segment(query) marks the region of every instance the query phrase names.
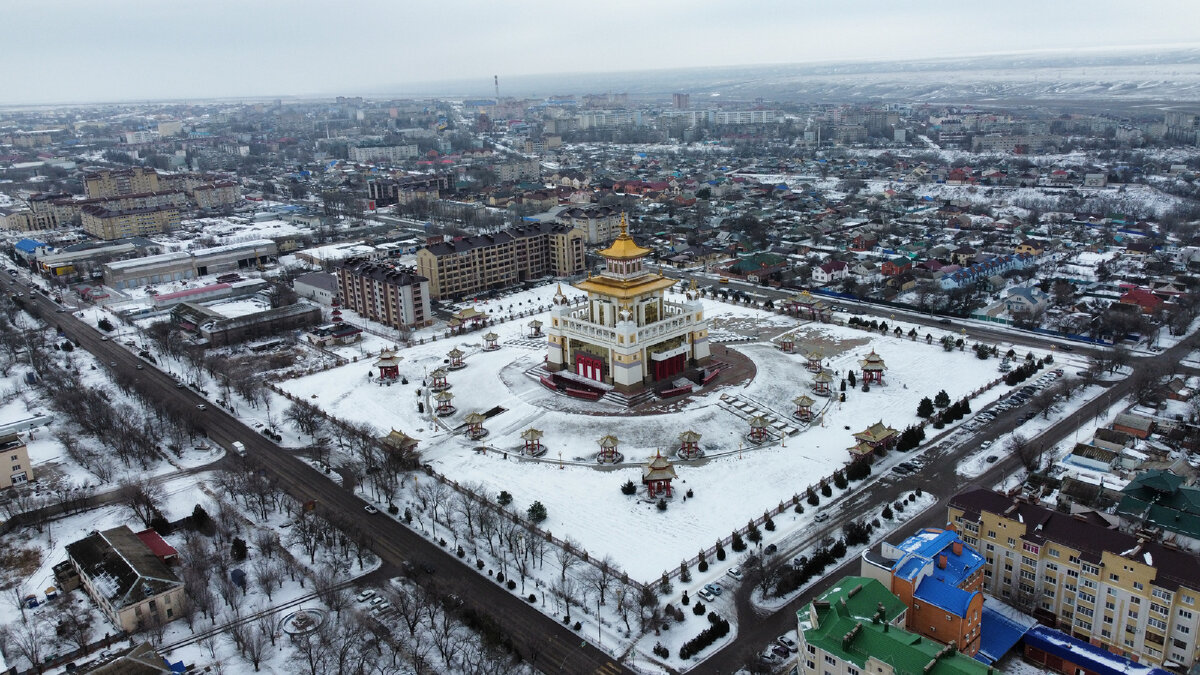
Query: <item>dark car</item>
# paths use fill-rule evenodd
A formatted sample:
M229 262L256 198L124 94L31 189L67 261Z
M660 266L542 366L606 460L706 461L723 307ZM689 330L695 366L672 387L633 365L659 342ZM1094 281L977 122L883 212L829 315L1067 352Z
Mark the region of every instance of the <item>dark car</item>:
M769 555L776 553L778 549L775 544L768 544L764 549L764 553Z
M952 321L949 319L944 318L938 321L938 323L942 325L952 325Z
M1070 352L1074 351L1074 347L1071 345L1062 345L1062 347L1061 347L1063 351Z

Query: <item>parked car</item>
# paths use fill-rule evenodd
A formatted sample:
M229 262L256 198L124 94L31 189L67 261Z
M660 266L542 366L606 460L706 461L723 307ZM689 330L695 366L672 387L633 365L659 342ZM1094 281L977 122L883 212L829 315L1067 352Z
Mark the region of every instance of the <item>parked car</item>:
M994 441L988 440L984 440L980 445L981 448L987 448L991 446L993 442Z
M767 649L761 654L760 658L765 662L769 663L773 663L779 660L779 657L774 653L773 649Z
M809 562L808 557L802 555L794 558L791 563L793 567L798 569L801 568Z
M768 545L764 548L764 554L770 555L776 553L778 549L777 545L772 543Z
M825 512L820 512L814 517L814 521L819 523L820 522L826 522L829 518L829 514Z
M715 596L711 593L705 589L701 589L696 595L707 602L711 602L715 600Z
M788 634L784 634L777 637L777 642L790 652L794 653L798 651L798 646L795 640Z
M379 513L378 509L373 506L368 504L364 506L364 511L370 514L375 514Z
M377 607L387 602L384 598L380 596L370 598L368 604L373 607Z
M704 589L708 591L715 596L719 596L723 593L723 589L720 585L713 583L709 583L704 586Z
M892 472L901 475L906 475L912 472L903 466L898 465L892 468Z
M986 458L986 462L990 464L995 462L998 460L998 456L994 455L988 455Z
M739 567L735 566L726 571L726 575L737 580L741 580L744 576Z
M786 647L777 644L772 647L771 650L775 655L782 659L786 659L791 653Z
M375 596L375 591L371 589L367 589L358 594L355 599L358 602L365 602L369 600Z

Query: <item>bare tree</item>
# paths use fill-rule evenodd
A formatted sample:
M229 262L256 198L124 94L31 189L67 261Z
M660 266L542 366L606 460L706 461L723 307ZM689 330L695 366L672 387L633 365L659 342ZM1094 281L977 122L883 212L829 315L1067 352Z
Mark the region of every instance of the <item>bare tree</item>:
M52 633L40 618L35 617L18 624L11 624L5 627L6 632L4 641L9 645L10 650L14 650L28 660L30 664L40 672L43 666L43 658L44 650L48 647Z
M397 614L409 632L410 637L415 637L415 632L420 623L425 611L425 596L405 586L393 591L384 592L385 597L395 609Z
M284 413L284 419L293 424L300 433L310 436L315 444L317 436L324 424L324 418L319 407L306 401L295 401Z
M556 561L560 567L560 578L565 580L567 571L579 563L581 559L579 554L580 546L576 541L569 537L567 537L561 546L557 547L554 552Z
M424 505L431 509L432 517L432 530L436 536L436 528L439 512L444 510L451 493L450 488L439 480L433 479L420 483L417 490L418 496Z
M1020 460L1025 468L1031 471L1036 470L1040 463L1040 452L1023 434L1013 434L1010 438L1007 444L1007 448L1010 453L1016 455Z
M586 583L597 593L601 604L606 604L606 592L613 583L616 566L615 562L610 555L606 555L604 558L596 562L587 572L585 579Z
M133 515L141 520L146 527L150 527L150 523L158 514L158 505L164 500L164 494L161 486L153 482L144 474L135 474L121 481L117 491L118 499Z
M268 558L258 557L252 567L254 581L261 590L267 595L268 601L272 600L273 591L275 586L281 586L283 573L278 562Z
M314 572L313 577L314 590L323 603L340 617L342 610L346 608L349 603L349 594L345 586L341 582L340 573L337 568L327 565L323 565Z
M246 626L241 645L241 653L254 667L255 672L259 672L261 663L270 659L276 651L270 647L274 645L273 635L269 629L265 629L260 622L240 624Z
M59 612L59 629L62 635L68 643L81 650L85 650L90 643L95 631L91 621L89 608L81 603L77 596L72 598L70 603Z

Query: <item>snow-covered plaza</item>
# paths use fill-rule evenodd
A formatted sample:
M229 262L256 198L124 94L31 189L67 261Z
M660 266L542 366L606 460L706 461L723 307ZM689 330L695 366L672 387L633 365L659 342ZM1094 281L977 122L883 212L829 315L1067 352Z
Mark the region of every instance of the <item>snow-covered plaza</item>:
M547 389L538 379L545 352L544 339L529 338L530 320L549 321L546 314L523 317L489 328L499 336L497 351L483 351L485 330L400 349L399 373L409 384L382 385L370 379L381 339L372 337L369 346L346 348L358 360L321 373L278 383L284 392L315 403L339 420L369 423L384 435L394 428L418 439L423 461L455 482L481 484L488 493L510 492L519 511L539 500L549 511L542 527L560 538L572 537L594 556L610 554L633 579L651 580L810 486L848 462L854 434L879 421L898 430L920 421L916 414L919 399L944 389L954 401L997 378L997 359L979 360L970 349L946 352L938 342L945 331L933 331L933 339L886 336L839 325L813 323L776 313L704 299L717 362L735 349L754 363L754 375L726 382L727 374L678 403L635 415L614 403L571 398ZM643 465L658 451L673 458L678 476L668 509L660 511L641 489L635 498L619 490L628 479L640 485ZM793 417L795 397L812 393L813 378L805 355L813 348L821 350L826 370L835 374L830 398L815 396L817 419L807 426ZM465 368L447 373L455 414L435 418L429 414L433 401L423 383L455 347L465 353ZM860 372L859 360L873 350L886 361L885 386L847 387L845 403L838 402L840 381L849 369ZM749 412L768 414L774 422L769 441L756 445L747 440ZM625 461L612 467L595 463L600 437L615 434ZM701 434L702 458L686 461L675 459L680 434L688 429ZM522 432L532 427L543 431L546 453L536 460L522 456ZM486 438L472 442L463 431L465 415L488 412ZM783 353L776 338L786 333L795 339L795 353ZM996 398L999 390L985 392L977 406ZM497 303L480 310L495 312Z

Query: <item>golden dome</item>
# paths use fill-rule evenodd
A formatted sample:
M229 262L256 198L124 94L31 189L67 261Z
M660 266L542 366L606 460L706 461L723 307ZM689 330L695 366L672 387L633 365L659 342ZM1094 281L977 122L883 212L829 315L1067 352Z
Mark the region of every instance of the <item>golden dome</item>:
M603 257L609 259L632 259L644 257L652 252L651 250L637 245L627 232L626 216L622 214L620 225L620 234L609 247L598 252Z

